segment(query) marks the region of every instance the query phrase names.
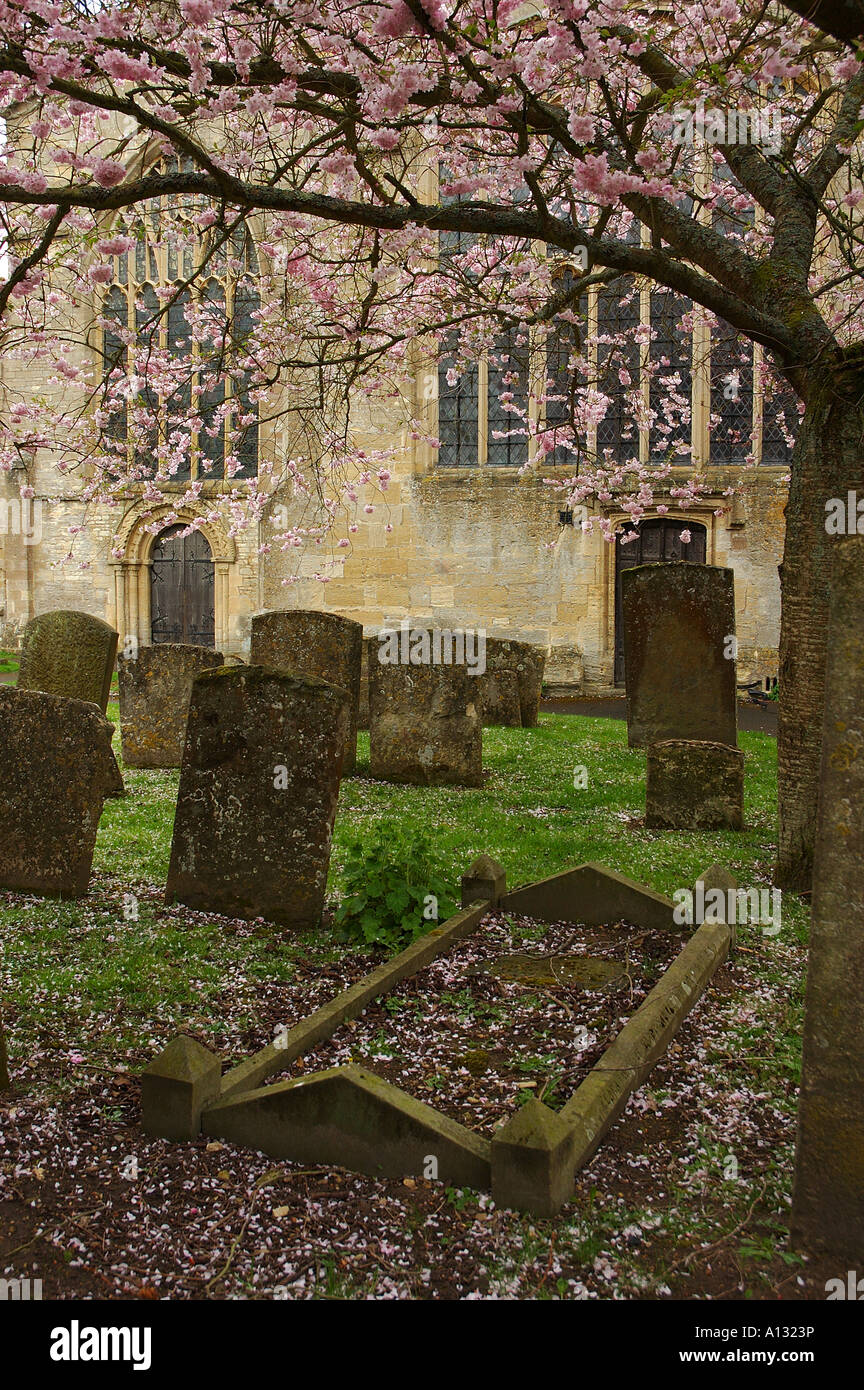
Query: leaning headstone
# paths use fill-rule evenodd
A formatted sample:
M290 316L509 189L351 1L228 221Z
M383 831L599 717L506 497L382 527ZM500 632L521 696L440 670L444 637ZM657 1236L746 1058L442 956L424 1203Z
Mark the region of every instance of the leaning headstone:
M323 908L342 762L350 720L349 694L320 679L255 666L221 667L198 676L193 684L181 772L165 901L179 901L195 909L248 919L261 918L289 927L317 927Z
M400 661L380 660L388 652L383 645L370 659L370 759L372 776L381 780L419 785L482 785L482 694L478 678L466 664L404 664Z
M546 657L544 649L536 645L518 640L486 637L486 681L491 690L483 720L488 724L505 724L510 722L508 711L512 706L512 682L502 679L499 686L501 705L496 707L494 692L496 678L500 679L503 673L512 673L517 680L520 718L523 727L536 727L538 719Z
M350 699L350 722L343 766L343 776L353 771L356 759L357 713L360 693L363 634L362 624L336 614L313 610L292 609L260 613L252 617L250 664L293 673L318 677L347 691Z
M650 744L647 751L646 807L645 827L673 830L743 830L744 755L740 750L721 743L675 739Z
M638 566L622 572L622 601L629 746L641 746L669 739L705 740L737 746L734 573L731 569L682 562Z
M199 673L223 665L222 654L204 646L167 643L139 648L135 657L118 657L119 696L123 761L127 766L145 768L178 768L181 763L192 682Z
M864 536L833 541L837 549L832 576L818 822L816 836L794 1191L791 1220L792 1243L800 1249L845 1257L860 1276L864 1241L864 816L864 626ZM846 1264L836 1270L845 1283Z
M30 691L1 688L0 693L0 746L3 750L3 793L0 797L0 888L64 898L82 897L88 887L97 830L104 798L116 768L110 745L112 727L93 703Z
M104 621L87 613L71 610L58 610L41 614L30 621L24 629L17 684L18 690L33 690L95 703L104 713L107 707L119 635Z

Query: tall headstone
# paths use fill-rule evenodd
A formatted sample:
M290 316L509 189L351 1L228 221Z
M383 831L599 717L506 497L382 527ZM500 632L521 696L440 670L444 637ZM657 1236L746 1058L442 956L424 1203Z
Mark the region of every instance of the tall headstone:
M706 741L737 746L734 577L732 569L687 563L647 564L623 571L621 578L629 744L635 747L671 739Z
M832 575L819 805L814 862L812 905L794 1191L791 1221L792 1244L801 1249L847 1257L861 1275L864 1252L864 624L864 535L835 540L837 548ZM836 1272L845 1277L846 1266Z
M0 688L0 747L3 751L3 790L0 799L0 888L64 898L80 897L87 891L103 799L117 769L110 745L112 727L94 703L31 691Z
M387 652L384 645L370 655L370 759L372 776L383 780L419 785L482 785L482 677L472 674L469 666L430 662L414 664L380 660Z
M647 751L646 806L645 827L672 830L743 830L744 755L739 749L715 742L684 740L668 740L650 744Z
M167 643L139 648L135 657L118 657L118 674L122 753L126 766L145 768L177 768L181 765L192 682L199 673L223 665L222 654L204 646Z
M488 724L510 724L513 720L513 676L515 676L518 693L520 721L523 727L536 727L538 719L546 657L546 651L538 645L509 638L494 638L486 636L486 681L487 691L484 721Z
M193 684L181 772L165 901L180 901L195 909L248 919L260 917L290 928L318 926L323 908L344 749L350 722L350 701L346 691L319 679L256 666L222 667L198 676Z
M356 740L363 640L362 624L336 614L312 610L293 609L265 612L252 617L250 663L303 675L316 676L347 691L350 699L350 720L343 767L343 776L353 771L356 759Z
M23 634L17 688L21 690L33 690L95 703L104 713L107 707L119 636L107 623L87 613L71 610L57 610L38 615L27 624Z

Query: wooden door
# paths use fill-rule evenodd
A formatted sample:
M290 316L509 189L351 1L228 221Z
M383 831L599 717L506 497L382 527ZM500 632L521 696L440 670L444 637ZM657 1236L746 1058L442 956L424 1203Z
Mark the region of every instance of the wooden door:
M642 522L638 528L628 525L616 540L615 619L615 644L614 679L616 684L623 684L625 679L622 612L621 607L621 574L625 569L644 564L682 561L692 563L705 563L707 550L707 531L703 524L677 519L657 518ZM689 543L681 542L681 531L688 529L692 537ZM624 536L631 535L636 531L635 540L625 541Z
M161 533L154 546L151 563L151 639L153 643L186 643L215 647L214 569L209 543L199 531L183 536L184 526L174 526Z

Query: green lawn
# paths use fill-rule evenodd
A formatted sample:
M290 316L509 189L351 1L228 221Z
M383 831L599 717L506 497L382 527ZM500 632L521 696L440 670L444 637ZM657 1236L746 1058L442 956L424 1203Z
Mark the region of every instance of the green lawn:
M71 1047L99 1039L99 1051L138 1050L142 1033L193 1023L220 1037L219 1003L227 974L243 977L236 987L252 996L259 981L290 979L296 960L333 961L348 952L325 931L291 939L267 928L239 937L225 934L218 918L164 907L161 897L169 859L177 773L124 769L128 797L106 801L98 833L91 892L84 901L61 903L7 894L0 902L0 939L6 1007L15 1009L17 1048L63 1031ZM627 748L625 722L544 714L536 730L489 729L484 732L484 762L491 775L482 789L400 787L368 780L368 735L361 734L357 775L342 783L328 893L338 901L345 834L385 817L431 834L442 875L458 898L459 875L485 850L503 864L511 888L584 860L596 860L668 894L691 883L714 860L729 866L743 885L767 886L773 856L776 743L767 734L745 733L739 737L746 756L746 831L703 834L650 832L638 825L644 802L645 753ZM798 903L784 904L784 929L803 933L806 913ZM574 788L574 766L587 768L587 787Z

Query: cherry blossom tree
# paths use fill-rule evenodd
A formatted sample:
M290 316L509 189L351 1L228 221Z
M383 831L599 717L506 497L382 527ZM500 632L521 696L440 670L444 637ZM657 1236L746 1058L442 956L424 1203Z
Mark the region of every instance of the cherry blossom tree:
M782 579L779 884L806 889L810 879L824 673L827 589L825 501L862 487L861 169L857 145L864 73L848 45L777 4L712 0L645 7L628 0L355 0L324 7L304 0L181 0L149 5L79 0L1 0L0 84L7 122L7 155L0 173L10 273L0 292L6 352L50 358L61 400L13 403L1 427L0 466L40 446L85 475L84 496L115 504L135 485L156 502L188 453L222 430L227 466L220 486L189 484L189 494L230 511L236 526L261 513L273 488L285 482L310 509L281 532L280 545L350 544L352 507L372 507L361 488L386 488L393 449L369 459L353 442L350 401L403 398L408 434L427 428L413 394L418 362L446 350L455 376L478 351L502 355L503 406L574 500L590 506L601 527L611 498L637 523L651 508L691 503L702 487L670 433L669 457L647 468L634 457L588 454L585 433L611 404L586 341L584 298L593 284L628 295L643 278L693 303L693 316L720 320L761 348L776 379L794 392L802 412L792 464ZM203 249L132 328L113 321L103 299L120 262L140 244L155 199L172 244L194 233ZM263 258L258 304L239 336L204 291L214 258L223 257L241 291L248 278L239 245L254 223ZM567 341L567 384L547 378L539 416L506 388L519 350L551 333ZM264 417L280 421L280 450L254 477L243 477L242 435ZM87 302L108 350L85 361L71 345L70 312ZM680 382L660 374L661 401L644 420L638 391L629 396L638 426L656 426L682 409ZM182 307L186 353L166 350L164 322ZM626 392L634 384L613 343L604 360Z

